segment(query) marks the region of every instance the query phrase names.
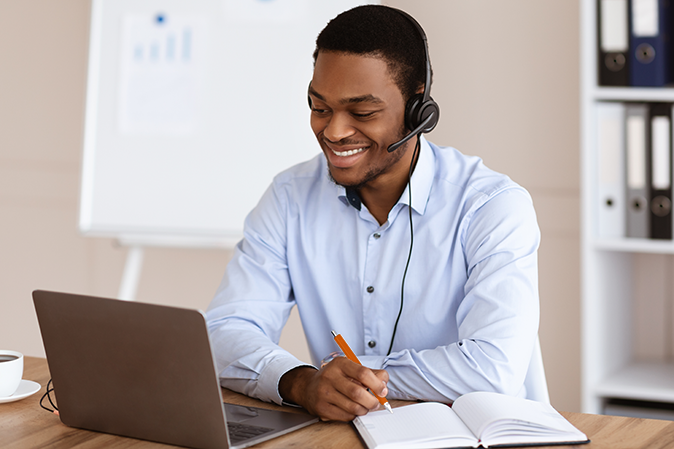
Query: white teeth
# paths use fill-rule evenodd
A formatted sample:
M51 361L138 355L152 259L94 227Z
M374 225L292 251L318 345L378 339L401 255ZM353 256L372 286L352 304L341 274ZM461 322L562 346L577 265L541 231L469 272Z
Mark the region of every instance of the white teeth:
M336 155L342 157L350 156L364 151L366 149L364 148L359 148L357 149L340 152L333 150L331 151Z

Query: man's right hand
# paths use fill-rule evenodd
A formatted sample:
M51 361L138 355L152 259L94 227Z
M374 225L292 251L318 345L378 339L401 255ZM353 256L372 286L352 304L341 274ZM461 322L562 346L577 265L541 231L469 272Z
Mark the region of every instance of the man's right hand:
M372 410L376 410L380 405L379 401L367 390L369 389L381 397L385 397L389 393L386 385L389 379L388 374L385 370L373 370L353 362L344 357L337 357L319 370L305 366L296 368L283 375L279 383L279 392L284 400L301 406L311 413L318 416L323 420L329 420L350 421L358 415L363 415Z

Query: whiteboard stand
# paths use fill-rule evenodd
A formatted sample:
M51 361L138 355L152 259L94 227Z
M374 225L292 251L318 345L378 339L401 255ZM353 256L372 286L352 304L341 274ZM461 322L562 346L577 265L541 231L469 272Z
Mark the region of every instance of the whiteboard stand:
M128 249L123 275L118 294L118 299L133 301L136 297L146 248L172 248L195 249L209 249L232 250L243 237L243 233L233 233L229 235L216 237L179 235L136 235L126 234L116 239L119 245Z
M144 249L140 246L135 245L130 247L129 247L122 279L118 295L118 298L124 300L131 301L135 300L139 283L142 267L144 255Z

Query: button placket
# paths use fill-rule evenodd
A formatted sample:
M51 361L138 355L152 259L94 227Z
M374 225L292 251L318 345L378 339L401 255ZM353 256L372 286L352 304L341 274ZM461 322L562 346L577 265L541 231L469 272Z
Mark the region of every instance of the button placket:
M366 317L363 324L364 334L364 350L366 355L375 355L376 337L378 336L380 323L376 320L375 305L376 298L374 295L376 291L376 274L379 270L382 249L380 242L382 235L380 230L370 233L368 239L367 246L365 270L363 276L363 316Z

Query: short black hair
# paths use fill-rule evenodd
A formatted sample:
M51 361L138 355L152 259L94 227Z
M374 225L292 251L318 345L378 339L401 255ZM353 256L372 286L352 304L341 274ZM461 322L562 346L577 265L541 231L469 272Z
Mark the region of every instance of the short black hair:
M317 37L315 50L313 56L315 61L321 51L343 52L352 54L379 57L385 60L394 82L400 90L405 101L409 100L426 81L426 51L422 36L411 20L393 8L381 5L365 5L353 8L340 14L330 21Z

